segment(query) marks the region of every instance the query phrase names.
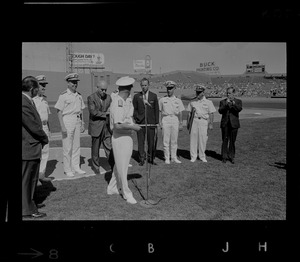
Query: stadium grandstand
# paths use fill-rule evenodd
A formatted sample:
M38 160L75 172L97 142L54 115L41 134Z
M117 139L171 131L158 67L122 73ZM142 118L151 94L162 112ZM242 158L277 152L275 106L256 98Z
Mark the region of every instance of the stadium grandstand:
M82 95L85 102L87 97L96 90L97 83L101 80L106 80L109 86L108 91L109 94L117 89L116 82L120 77L127 75L132 77L138 80L134 83L133 92L140 92L140 86L138 81L144 77L149 77L151 84L150 88L157 93L165 93L164 81L173 80L178 84L175 94L180 96L194 94L194 90L195 84L204 84L207 86L206 97L221 97L225 96L226 88L230 85L234 86L237 92L237 96L244 97L286 97L287 93L286 74L270 74L265 71L265 65L260 64L258 60L246 65L245 73L237 75L212 75L197 71L185 71L181 70L156 74L144 74L140 73L126 74L118 73L102 69L97 71L88 70L76 71L79 74L80 82L78 90ZM64 78L70 70L67 58L72 50L68 44L66 49L64 45L59 45L60 49L56 49L50 44L46 46L50 50L48 53L43 49L36 48L30 52L25 49L22 55L22 77L29 76L46 75L47 79L49 83L46 94L50 103L57 101L59 96L66 88L66 83ZM38 60L45 59L43 68L38 67ZM50 59L50 51L57 56Z

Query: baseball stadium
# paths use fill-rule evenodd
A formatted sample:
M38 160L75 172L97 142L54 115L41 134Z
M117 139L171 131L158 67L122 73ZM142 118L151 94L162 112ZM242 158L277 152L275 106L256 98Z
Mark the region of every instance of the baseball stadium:
M106 69L104 59L107 55L99 50L89 62L82 63L80 54L71 43L60 43L59 48L46 51L27 52L23 48L22 57L22 77L45 75L48 83L46 91L47 100L50 107L49 124L51 135L49 143L50 153L46 170L46 177L51 178L51 182L44 183L36 188L38 202L46 205L42 209L48 216L39 220L286 220L286 113L287 79L286 73L268 73L268 65L258 60L250 61L244 65L244 74L221 74L222 68L213 61L200 63L199 67L194 70L178 70L153 73L151 67L155 62L147 53L144 59L134 60L132 73L121 73ZM190 163L190 136L186 127L188 115L187 111L183 110L183 129L179 131L177 157L183 163L166 165L164 161L162 130L158 128L155 160L157 165L139 166L138 161L138 152L137 135L133 133L133 150L128 171L128 184L138 202L149 199L153 202L150 209L140 205L128 205L120 196L107 194L106 189L112 174L103 149L100 149L101 171L98 175L92 170L91 147L91 137L87 131L89 116L87 105L87 97L96 91L99 81L104 80L108 83L107 95L118 89L116 81L124 76L129 76L135 79L131 92L132 96L141 91L140 80L145 77L150 81L150 91L156 94L159 99L166 95L165 82L169 80L176 82L175 96L181 99L185 108L195 96L195 85L200 84L205 85L205 97L212 101L215 108L213 129L208 131L208 139L206 148L207 164L200 161ZM63 163L62 136L57 112L54 106L59 96L67 87L65 76L72 72L78 73L80 81L77 89L80 93L86 106L82 114L87 129L80 135L80 167L87 174L70 177L64 176ZM235 164L228 163L224 164L221 160L221 147L222 141L220 125L222 115L218 113L220 101L226 97L226 90L229 85L235 88L237 98L242 100L243 108L239 115L241 124L236 143L236 158ZM41 70L37 62L43 56L48 67ZM57 53L60 61L54 59L50 53ZM91 55L88 49L85 54Z

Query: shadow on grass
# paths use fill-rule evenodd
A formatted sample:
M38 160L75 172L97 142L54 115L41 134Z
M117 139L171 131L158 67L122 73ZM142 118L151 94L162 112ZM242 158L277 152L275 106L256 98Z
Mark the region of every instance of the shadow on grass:
M269 164L269 166L273 166L280 169L285 169L286 171L286 163L276 162L273 164Z
M190 151L188 150L178 149L177 151L177 155L180 157L187 159L191 160L189 159L191 159L190 155Z
M128 174L127 176L127 180L138 179L142 177L142 175L138 173L131 173L133 174Z
M217 160L223 161L222 160L222 155L217 153L217 152L210 150L206 150L205 153L208 157L211 157Z
M42 182L42 184L41 186L37 186L34 195L34 200L36 204L40 204L49 196L51 192L56 191L56 187L53 186L52 182Z
M128 173L127 178L128 181L134 179L138 179L142 177L142 175L138 173L131 173L133 174L129 174ZM112 171L110 171L112 170L108 171L104 174L104 178L107 183L109 184L110 181L112 176Z

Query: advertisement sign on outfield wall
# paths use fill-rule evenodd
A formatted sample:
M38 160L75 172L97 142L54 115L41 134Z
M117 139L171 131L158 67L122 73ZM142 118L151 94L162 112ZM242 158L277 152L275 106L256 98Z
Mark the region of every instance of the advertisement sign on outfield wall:
M72 62L74 67L103 67L104 65L104 55L101 53L74 53L70 56L72 57Z

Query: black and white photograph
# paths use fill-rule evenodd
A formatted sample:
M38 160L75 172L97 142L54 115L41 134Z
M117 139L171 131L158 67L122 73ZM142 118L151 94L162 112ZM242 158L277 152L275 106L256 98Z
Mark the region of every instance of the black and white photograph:
M286 99L287 95L286 52L286 43L256 42L133 42L91 43L87 42L45 43L23 42L22 47L22 81L32 75L40 85L36 96L32 97L40 116L42 130L47 134L49 142L41 148L39 170L33 200L36 205L42 207L36 212L47 214L40 217L34 213L24 213L23 219L64 220L286 220ZM34 136L27 126L28 120L23 116L23 128ZM23 148L24 154L31 149Z
M19 69L22 80L22 121L22 174L17 181L19 192L13 195L12 190L5 205L6 234L16 231L20 238L7 249L15 259L83 259L102 258L101 254L111 256L134 253L148 255L196 253L200 252L220 256L244 254L259 256L281 254L292 242L282 242L293 228L292 221L295 184L290 167L297 154L288 153L289 136L297 129L291 128L292 118L287 119L287 113L294 102L287 103L288 97L294 97L295 83L287 80L287 74L295 76L295 68L288 63L295 59L292 54L292 36L286 31L282 31L281 19L290 24L298 18L299 12L288 9L262 8L255 11L253 7L227 19L234 11L230 9L227 13L202 6L198 9L172 4L160 5L154 2L148 6L134 4L67 2L25 2L22 7L24 24L20 24L21 35L18 39ZM75 253L71 243L82 243ZM25 13L42 15L35 18L30 14L26 19Z

